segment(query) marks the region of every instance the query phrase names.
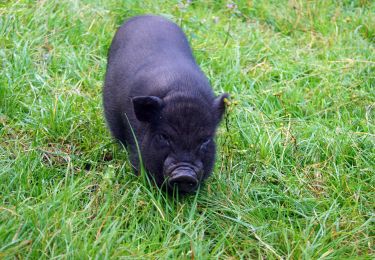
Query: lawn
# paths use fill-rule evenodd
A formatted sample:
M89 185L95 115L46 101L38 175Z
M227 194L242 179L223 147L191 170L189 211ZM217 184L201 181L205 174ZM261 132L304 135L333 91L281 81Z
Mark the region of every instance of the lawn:
M0 1L0 258L65 259L107 258L250 259L373 259L375 254L375 2L370 0L316 1L295 0L251 1L211 1L26 0ZM112 140L103 118L102 89L108 48L115 31L127 17L145 13L161 14L178 23L186 33L198 62L210 80L216 94L227 92L232 95L226 114L217 135L218 153L214 174L196 195L180 198L172 198L156 188L144 178L132 175L126 152Z

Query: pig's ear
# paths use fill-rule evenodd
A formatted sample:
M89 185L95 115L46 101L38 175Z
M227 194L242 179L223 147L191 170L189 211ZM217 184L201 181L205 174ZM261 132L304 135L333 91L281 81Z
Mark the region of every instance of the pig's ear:
M216 115L217 123L219 123L222 118L223 115L225 111L226 104L226 100L229 99L229 94L225 93L216 98L214 102L214 110Z
M134 107L134 111L136 116L139 121L150 122L158 119L160 112L164 105L164 104L163 100L158 97L154 96L137 96L132 98L133 105Z

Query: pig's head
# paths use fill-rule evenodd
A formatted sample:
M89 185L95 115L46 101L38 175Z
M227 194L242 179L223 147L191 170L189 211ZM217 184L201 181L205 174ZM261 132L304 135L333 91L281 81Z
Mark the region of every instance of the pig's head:
M165 184L169 188L177 187L179 192L186 193L195 191L201 182L209 176L212 171L214 165L216 149L214 139L216 129L221 119L225 109L224 99L229 95L223 94L215 99L207 100L183 96L173 96L162 99L155 96L139 96L133 98L134 111L137 119L143 123L146 130L144 136L139 137L140 147L143 163L148 172L153 176L159 186Z

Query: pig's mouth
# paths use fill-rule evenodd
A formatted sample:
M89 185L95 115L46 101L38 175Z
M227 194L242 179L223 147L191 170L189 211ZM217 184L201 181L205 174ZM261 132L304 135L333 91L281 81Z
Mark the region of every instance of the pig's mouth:
M168 178L167 179L168 186L171 188L178 188L179 192L187 193L195 191L197 187L199 182L197 174L197 169L193 166L189 164L183 163L178 164L174 165L167 170L167 174Z

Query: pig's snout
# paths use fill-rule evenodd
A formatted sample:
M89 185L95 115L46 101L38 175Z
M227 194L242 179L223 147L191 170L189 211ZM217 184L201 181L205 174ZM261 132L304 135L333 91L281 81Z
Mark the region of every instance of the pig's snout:
M197 187L198 185L198 181L197 174L193 168L186 166L180 166L173 169L174 170L170 173L170 177L168 179L168 185L172 188L177 187L180 192L190 192L194 191Z

